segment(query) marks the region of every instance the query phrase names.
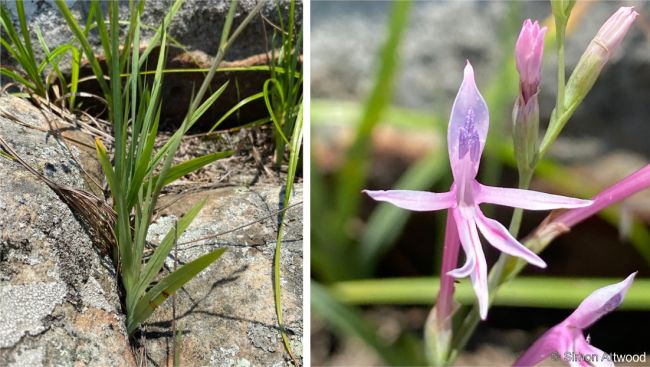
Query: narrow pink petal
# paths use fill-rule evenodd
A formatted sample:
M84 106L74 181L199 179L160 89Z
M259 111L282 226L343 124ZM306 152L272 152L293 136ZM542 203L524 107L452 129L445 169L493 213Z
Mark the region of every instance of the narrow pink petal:
M565 321L567 324L580 329L584 329L590 326L604 315L612 311L620 305L623 301L624 296L631 285L637 272L634 272L621 282L598 289L588 296L578 307Z
M470 274L472 283L479 305L479 313L482 320L486 319L489 305L487 275L487 264L483 252L475 223L473 218L465 218L462 214L460 210L455 209L451 211L458 226L459 237L464 250L469 261L471 257L474 266Z
M466 260L463 266L452 270L447 273L450 276L456 278L463 278L469 276L474 270L475 264L475 260L471 253L466 253Z
M422 191L402 190L390 190L386 191L382 190L376 191L364 190L362 191L375 200L388 202L398 207L414 211L434 211L453 207L456 203L456 197L455 192L435 193Z
M526 367L535 366L553 354L557 358L558 356L563 359L565 351L569 351L571 343L572 336L570 332L560 324L552 328L535 341L531 347L514 362L513 367Z
M448 215L452 217L457 229L457 234L465 254L466 260L463 266L450 271L447 274L455 278L461 278L469 276L475 270L475 258L473 248L471 245L471 240L469 234L471 230L470 229L468 223L457 208L453 208L449 210ZM462 219L459 223L457 218Z
M582 359L581 364L585 366L608 367L615 367L612 358L603 351L587 342L582 334L581 335L576 336L574 342L574 354L578 359Z
M536 191L510 188L495 187L478 184L474 190L477 203L488 203L531 210L545 210L563 208L574 208L585 207L591 205L593 201L579 199L557 195L548 194Z
M522 258L529 263L538 267L545 268L546 264L542 259L515 239L502 224L495 220L485 217L477 205L476 210L476 222L480 231L488 242L493 246L499 250L510 255Z
M457 182L462 181L461 177L468 180L475 178L478 171L480 160L488 132L489 124L489 116L487 106L476 85L474 78L474 72L471 65L468 61L464 70L464 78L452 107L448 130L448 145L449 155L453 176Z

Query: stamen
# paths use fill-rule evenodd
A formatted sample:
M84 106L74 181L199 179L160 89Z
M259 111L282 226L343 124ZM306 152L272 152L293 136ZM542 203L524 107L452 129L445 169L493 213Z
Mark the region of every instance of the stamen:
M473 109L469 108L467 113L464 124L459 130L459 159L463 159L465 155L469 152L471 161L473 162L477 162L479 158L479 150L480 146L479 137L475 127L475 115Z

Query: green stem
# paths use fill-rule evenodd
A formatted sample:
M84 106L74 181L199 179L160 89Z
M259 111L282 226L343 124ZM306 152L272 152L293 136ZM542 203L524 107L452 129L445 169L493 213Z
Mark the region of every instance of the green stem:
M565 31L566 23L562 22L561 24L556 18L556 26L557 32L556 43L558 55L557 54L558 62L558 81L557 92L556 111L557 115L561 116L564 110L564 103L565 85L566 81L565 76L565 60L564 51Z
M519 208L515 208L511 221L509 228L510 233L516 238L518 235L520 229L523 213L523 209ZM519 182L518 189L528 189L531 180L534 172L534 168L526 170L521 170L519 173Z

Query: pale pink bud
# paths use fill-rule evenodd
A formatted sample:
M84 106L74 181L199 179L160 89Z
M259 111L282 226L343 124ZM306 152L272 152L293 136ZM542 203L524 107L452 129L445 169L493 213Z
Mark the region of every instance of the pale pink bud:
M609 18L594 37L581 57L568 82L566 88L564 104L566 108L570 109L575 107L580 104L594 84L603 68L630 28L638 13L634 11L632 7L621 7L616 13Z
M608 53L608 57L617 48L628 31L638 14L632 7L621 7L618 11L607 20L600 29L594 39L594 42L597 42L604 47L604 51Z
M520 76L520 83L521 95L526 103L538 90L541 77L541 69L543 52L544 38L547 28L545 27L540 28L538 21L533 22L528 18L523 24L515 49L515 56L516 66Z

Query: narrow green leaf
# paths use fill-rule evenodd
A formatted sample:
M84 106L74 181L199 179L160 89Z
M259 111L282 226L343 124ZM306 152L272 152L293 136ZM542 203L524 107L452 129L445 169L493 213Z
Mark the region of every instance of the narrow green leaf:
M226 151L222 152L218 152L205 155L185 161L177 165L172 166L169 170L163 182L163 186L167 185L178 179L207 165L219 159L229 157L233 155L235 151ZM154 185L157 181L158 177L156 174L153 178Z
M267 109L274 124L276 133L281 137L285 144L289 144L289 142L283 131L282 125L278 119L271 103L270 96L271 92L269 88L269 84L273 83L276 89L273 90L279 91L282 101L284 98L281 92L281 85L277 80L273 79L268 79L264 84L263 89L263 93L264 99Z
M202 256L183 266L160 281L140 298L137 303L133 314L130 314L129 320L127 324L127 331L130 335L136 329L138 325L146 320L153 312L158 307L177 290L180 288L215 261L225 252L225 249L221 248Z
M96 147L96 151L105 176L110 190L113 196L116 197L122 195L118 186L116 186L116 180L115 173L112 166L109 158L105 148L99 138L96 138L95 143Z
M361 197L359 193L363 187L370 167L370 134L382 116L385 107L390 103L396 71L398 65L399 45L403 36L406 32L410 10L412 3L408 1L393 2L392 12L387 33L387 38L381 52L380 64L375 84L365 105L364 110L357 128L355 140L346 154L346 159L343 166L336 175L336 185L337 189L335 206L339 223L338 227L342 232L348 221L357 211Z
M208 132L209 133L213 132L217 127L231 115L237 111L242 107L247 104L255 100L262 98L264 95L263 91L259 93L255 94L243 99L223 115L221 117L217 122L215 122Z
M573 309L588 295L601 287L621 281L626 276L622 274L621 278L564 278L542 277L519 277L501 286L494 302L495 305L522 307L564 308ZM369 279L339 282L333 285L330 289L331 294L342 303L359 305L380 304L415 304L430 305L434 304L438 292L439 282L439 277L411 277L407 278ZM622 309L650 310L650 279L644 278L637 278L627 293ZM476 303L476 296L469 281L463 279L455 288L455 299L461 303L470 305Z
M82 46L84 52L94 73L106 99L109 100L111 93L104 79L104 73L99 63L95 57L93 50L87 38L67 6L64 0L54 0L61 14L64 18L76 38Z
M146 264L134 293L133 299L139 299L149 285L162 268L165 259L169 254L175 244L176 233L182 234L188 227L203 207L205 203L205 199L198 203L185 214L178 222L177 227L171 228L158 246L149 260ZM133 305L127 305L128 310L127 314L133 310Z

